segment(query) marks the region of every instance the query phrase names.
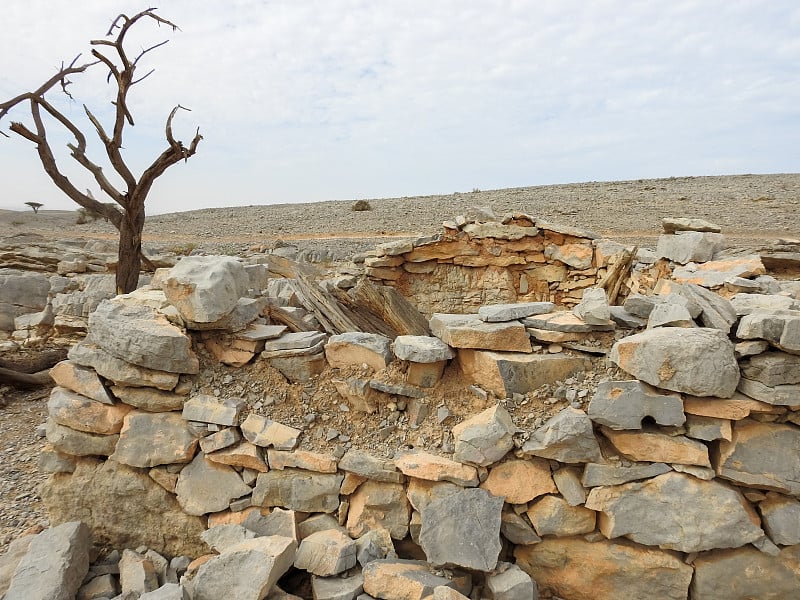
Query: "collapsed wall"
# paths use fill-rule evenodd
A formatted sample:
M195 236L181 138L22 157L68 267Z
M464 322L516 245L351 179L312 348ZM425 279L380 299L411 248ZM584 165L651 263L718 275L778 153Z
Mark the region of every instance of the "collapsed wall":
M281 535L299 542L294 567L315 572L305 556L319 532L330 538L325 551L349 555L351 541L369 549L316 574L317 580L347 580L353 598L362 591L385 600L426 597L437 585L498 598L529 597L535 585L568 600L628 597L705 598L793 597L800 585L800 306L790 288L786 291L750 258L747 269L724 273L711 252L706 261L677 267L678 277L663 281L652 296L630 295L622 307L608 306L593 274L574 311L563 311L546 300L565 301L570 292L547 284L535 301L498 305L497 300L521 300L519 295L481 301L485 290L465 303L479 314L434 314L429 322L433 336L400 336L393 341L379 334L290 331L263 318L271 299L243 297L251 282L237 260L220 257L186 259L146 289L102 303L89 319L89 334L56 369L42 466L53 474L42 493L55 523L80 519L91 526L97 542L117 547L147 546L169 555L208 553L203 530L232 523L256 535ZM197 393L198 352L207 348L229 364L265 361L292 381L310 382L327 368L340 369L339 401L354 413L375 414L377 430L401 410L406 423L419 425L438 416L423 400L447 371L459 371L464 395L483 393L490 408L448 427L453 447L402 447L391 457L370 455L350 439L342 452L305 447L306 431L271 418L270 405L256 406L219 388L217 395ZM609 360L628 375L604 381L591 393L555 395L553 416L541 424L515 422L509 411L536 400L531 391L583 371L591 357L609 351ZM690 234L673 260L695 259L712 238ZM491 225L494 244L524 227L519 221ZM420 290L402 276L391 281L425 307ZM400 363L403 380L388 383L377 375ZM545 244L519 274L527 276L540 251L556 264L558 255ZM219 546L206 575L237 546ZM462 266L444 259L430 273ZM678 279L682 272L709 287ZM208 584L198 571L195 592ZM561 237L565 245L593 246ZM547 240L556 232L537 226ZM433 579L420 587L420 572Z

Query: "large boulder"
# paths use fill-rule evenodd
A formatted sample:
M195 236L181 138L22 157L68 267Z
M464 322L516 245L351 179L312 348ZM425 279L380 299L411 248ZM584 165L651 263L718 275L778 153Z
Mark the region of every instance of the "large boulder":
M41 495L53 525L71 521L83 521L92 529L94 542L98 545L116 548L134 548L143 545L169 556L201 556L208 550L199 537L206 527L202 518L185 514L174 496L139 469L131 468L111 460L79 459L72 474L59 473L51 476L41 488Z
M50 283L48 277L42 274L19 271L8 269L0 269L0 331L6 331L10 332L14 330L14 319L21 315L41 311L46 306L50 287Z
M600 519L600 530L608 538L623 536L642 544L686 552L696 552L713 549L738 547L757 540L765 534L759 526L760 521L752 507L736 489L717 481L703 481L682 473L670 472L646 481L592 489L586 500L586 507L603 513Z
M731 397L736 390L740 376L733 345L726 334L719 330L706 328L687 329L681 328L656 328L624 338L613 345L610 357L615 364L638 379L660 388L700 396Z
M177 308L183 318L190 322L203 323L212 323L219 320L234 310L240 297L246 294L249 283L249 277L242 264L234 258L223 256L193 256L184 258L169 271L162 284L164 293L168 301Z

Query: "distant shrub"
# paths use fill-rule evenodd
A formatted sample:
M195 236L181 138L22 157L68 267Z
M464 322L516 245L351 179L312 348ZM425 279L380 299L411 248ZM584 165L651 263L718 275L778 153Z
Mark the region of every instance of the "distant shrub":
M480 193L481 191L478 187L472 189L472 193Z
M177 244L168 248L168 251L174 254L179 255L187 256L199 246L196 243L188 242L187 243Z
M366 200L357 200L352 206L352 211L368 211L372 210L371 204Z

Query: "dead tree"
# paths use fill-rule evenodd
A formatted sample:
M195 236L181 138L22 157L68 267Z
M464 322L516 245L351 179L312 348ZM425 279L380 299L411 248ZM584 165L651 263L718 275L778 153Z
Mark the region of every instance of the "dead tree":
M130 17L122 13L114 19L106 35L108 39L91 40L93 61L79 64L80 55L33 91L23 93L0 105L0 120L18 105L28 103L33 126L13 121L9 130L34 143L44 170L59 189L84 209L100 214L112 223L119 232L119 257L116 278L117 293L128 293L137 287L142 260L149 262L141 253L142 232L145 220L145 201L156 179L171 166L194 155L202 137L198 129L188 147L173 137L172 122L179 109L189 110L179 105L172 109L166 121L165 133L167 146L137 178L129 168L122 154L124 128L135 124L128 106L128 94L132 87L148 77L153 70L137 78L136 69L143 56L166 43L165 41L142 50L133 59L125 49L125 38L131 27L141 20L152 20L176 30L175 24L155 14L156 9L150 8ZM107 81L116 87L113 124L108 130L84 103L84 111L104 147L107 160L121 183L114 183L108 178L100 165L86 155L86 137L80 128L45 97L57 87L71 99L69 77L96 67L108 69ZM91 192L82 193L59 168L46 134L47 130L43 116L47 116L67 130L75 140L67 145L71 157L90 173L103 193L111 199L113 203L102 203L92 197Z

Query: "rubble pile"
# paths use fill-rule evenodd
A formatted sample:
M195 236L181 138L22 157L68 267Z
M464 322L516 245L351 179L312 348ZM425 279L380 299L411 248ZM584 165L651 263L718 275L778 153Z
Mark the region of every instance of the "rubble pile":
M503 221L448 223L441 240L381 250L365 263L367 276L390 282L425 314L445 297L421 293L425 276L445 278L444 269L493 269L514 275L511 296L493 296L467 276L459 311L433 310L426 322L431 335L330 330L320 295L307 312L297 305L291 280L270 278L264 265L245 265L231 257L188 257L134 293L102 301L88 319L88 334L55 369L41 468L53 474L42 492L53 528L18 540L0 561L0 594L6 585L5 600L46 598L255 599L300 595L321 600L368 598L399 600L486 598L505 600L556 597L571 600L651 597L698 600L796 597L800 580L800 285L768 275L758 256L727 257L712 223L669 219L654 256L618 273L623 289L616 304L599 284L628 248L598 265L599 240L518 216ZM263 360L291 382L310 382L326 369L339 369L338 402L356 419L368 419L388 405L412 427L443 416L425 400L449 371L460 375L465 395L483 394L490 407L447 426L450 444L429 447L402 444L391 457L373 455L339 435L303 446L314 426L274 420L268 403L257 408L222 387L211 394L199 387L200 351L233 368ZM585 371L601 355L626 376L601 382L590 394L573 389L564 406L543 423L516 420L507 408L537 389ZM570 275L520 301L519 283L531 269L557 267ZM352 289L357 282L341 277L318 288ZM576 272L571 257L585 254L589 262ZM391 439L393 424L375 423ZM91 546L122 551L96 555ZM573 276L581 285L560 289Z

